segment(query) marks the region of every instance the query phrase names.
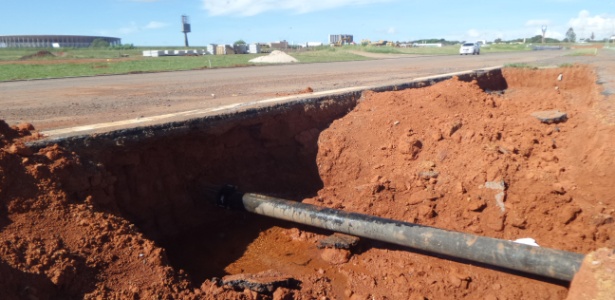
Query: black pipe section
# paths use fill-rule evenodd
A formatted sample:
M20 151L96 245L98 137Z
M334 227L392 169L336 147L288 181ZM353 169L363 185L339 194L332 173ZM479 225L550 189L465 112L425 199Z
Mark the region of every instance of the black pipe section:
M234 209L241 209L257 214L353 235L391 243L429 252L467 260L559 280L570 281L579 269L585 255L565 251L526 245L504 240L445 230L411 223L382 218L363 214L353 213L255 194L244 194L237 192L233 186L226 186L218 193L217 204L222 207Z

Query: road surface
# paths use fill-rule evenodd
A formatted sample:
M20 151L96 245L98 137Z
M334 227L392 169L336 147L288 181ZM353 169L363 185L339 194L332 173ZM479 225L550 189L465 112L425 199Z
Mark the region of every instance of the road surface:
M358 86L371 86L432 75L491 67L513 63L528 63L546 65L592 61L596 57L571 56L569 51L534 51L511 53L494 53L477 56L413 56L349 62L274 65L220 69L71 78L9 82L0 83L0 118L12 125L24 122L32 123L38 131L107 122L111 122L221 106L270 98L299 93L309 87L316 92Z

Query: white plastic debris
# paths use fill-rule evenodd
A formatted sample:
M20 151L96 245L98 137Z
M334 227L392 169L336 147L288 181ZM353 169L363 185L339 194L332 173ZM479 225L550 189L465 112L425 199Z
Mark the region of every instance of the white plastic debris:
M540 247L533 238L522 238L512 241L516 243L524 244L532 246Z

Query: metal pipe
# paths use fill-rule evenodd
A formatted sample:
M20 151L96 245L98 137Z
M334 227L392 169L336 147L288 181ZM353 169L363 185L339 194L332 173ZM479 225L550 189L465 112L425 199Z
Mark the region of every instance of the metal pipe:
M584 256L583 254L521 244L505 240L440 229L411 223L377 217L363 214L353 213L255 194L241 194L231 187L225 187L220 193L217 201L218 205L228 208L242 209L257 214L353 235L396 244L430 252L523 272L559 280L570 281L579 269Z

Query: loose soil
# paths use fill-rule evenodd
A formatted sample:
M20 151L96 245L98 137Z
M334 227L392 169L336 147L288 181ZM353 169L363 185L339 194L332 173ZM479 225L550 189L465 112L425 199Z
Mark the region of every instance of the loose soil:
M55 57L56 56L52 53L48 51L43 50L29 55L23 56L18 60L27 60L37 58L51 57Z
M568 293L567 286L428 255L366 239L351 249L318 249L319 241L331 233L220 209L198 200L210 184L234 183L247 192L260 192L319 205L502 239L534 238L540 246L584 253L603 247L614 248L615 206L612 183L615 172L615 127L607 115L595 111L604 100L592 69L582 66L537 70L504 68L505 86L500 90L483 91L477 82L465 82L456 78L423 88L381 93L365 92L359 104L349 113L332 102L263 121L250 121L203 136L193 133L184 138L154 141L142 145L95 153L56 146L30 150L22 142L38 137L30 124L12 127L0 122L0 299L52 299L61 298L118 299L565 299ZM257 278L261 281L277 282L275 276L299 283L260 292L221 284L239 278ZM530 115L535 111L556 110L568 113L566 122L545 124ZM486 182L504 182L505 198L499 203ZM324 114L337 119L329 125Z

